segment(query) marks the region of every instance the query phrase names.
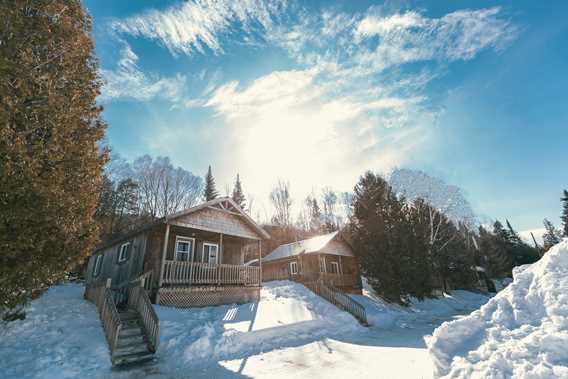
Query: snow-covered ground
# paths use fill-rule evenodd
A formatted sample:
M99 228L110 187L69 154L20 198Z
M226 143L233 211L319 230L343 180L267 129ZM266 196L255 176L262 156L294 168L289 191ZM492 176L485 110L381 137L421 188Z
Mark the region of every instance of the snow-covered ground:
M488 299L483 295L460 291L444 298L415 303L409 310L386 303L369 291L355 298L366 306L372 327L361 327L352 316L339 310L299 284L283 281L268 283L262 290L259 304L231 305L183 310L157 306L161 330L161 339L156 361L140 367L112 370L106 344L94 305L82 299L83 287L74 283L56 286L30 305L27 319L0 326L0 377L5 378L161 378L231 378L235 377L258 378L352 377L365 378L430 378L434 368L423 339L444 321L477 308Z
M534 264L519 267L513 272L514 281L477 311L466 317L441 325L435 332L428 344L436 366L436 375L452 378L568 378L568 238L546 253L542 259Z

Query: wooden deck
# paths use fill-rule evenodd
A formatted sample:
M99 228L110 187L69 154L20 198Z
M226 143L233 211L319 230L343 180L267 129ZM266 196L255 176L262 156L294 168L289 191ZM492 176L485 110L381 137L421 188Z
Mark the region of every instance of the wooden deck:
M357 275L314 272L300 273L292 275L288 272L263 272L263 281L284 280L291 280L301 282L312 282L321 281L324 283L337 287L354 287L359 284Z

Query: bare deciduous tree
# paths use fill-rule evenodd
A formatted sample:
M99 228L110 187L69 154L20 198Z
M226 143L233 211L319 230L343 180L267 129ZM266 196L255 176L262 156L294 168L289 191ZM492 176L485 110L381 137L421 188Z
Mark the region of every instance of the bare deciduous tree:
M279 180L277 186L271 191L270 196L270 200L274 208L274 214L272 218L272 221L277 224L283 226L290 226L292 222L291 217L291 211L292 201L289 188L290 188L289 182Z

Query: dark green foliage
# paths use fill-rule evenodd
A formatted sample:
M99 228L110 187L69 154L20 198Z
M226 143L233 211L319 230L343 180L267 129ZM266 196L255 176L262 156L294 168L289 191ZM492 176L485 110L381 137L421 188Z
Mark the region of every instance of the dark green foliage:
M205 183L204 196L206 201L215 200L218 196L218 192L217 192L214 178L212 174L211 166L209 166L208 169L205 179Z
M562 229L563 235L564 237L568 237L568 191L564 189L563 193L563 197L561 198L562 204L562 213L561 217L563 230Z
M382 296L391 301L400 302L406 294L403 288L407 279L405 267L412 259L405 254L407 242L404 237L404 222L403 203L398 200L388 184L384 179L368 171L361 177L354 190L353 216L351 222L351 233L354 249L358 252L362 272L367 278L369 282Z
M95 100L100 88L97 61L94 54L91 33L91 20L79 1L67 0L38 1L15 0L0 2L1 25L0 30L0 254L0 308L11 308L26 301L46 287L62 279L65 273L80 264L94 248L98 238L98 231L93 219L98 202L106 153L100 149L99 143L104 136L105 124L100 117L101 109Z
M543 235L543 241L544 245L543 248L544 252L548 251L551 247L561 242L561 232L557 230L554 226L548 219L544 219L543 222L546 231Z
M232 195L232 199L244 210L246 206L246 199L243 192L241 183L239 175L237 173L237 176L233 190Z

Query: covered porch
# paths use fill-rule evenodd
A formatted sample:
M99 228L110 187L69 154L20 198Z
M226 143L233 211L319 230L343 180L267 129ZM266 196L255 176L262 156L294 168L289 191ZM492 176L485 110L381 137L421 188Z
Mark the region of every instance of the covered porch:
M225 285L240 286L261 286L261 268L257 266L244 266L245 256L260 254L261 241L219 232L215 232L177 225L167 225L162 266L159 287L208 285L221 286Z

